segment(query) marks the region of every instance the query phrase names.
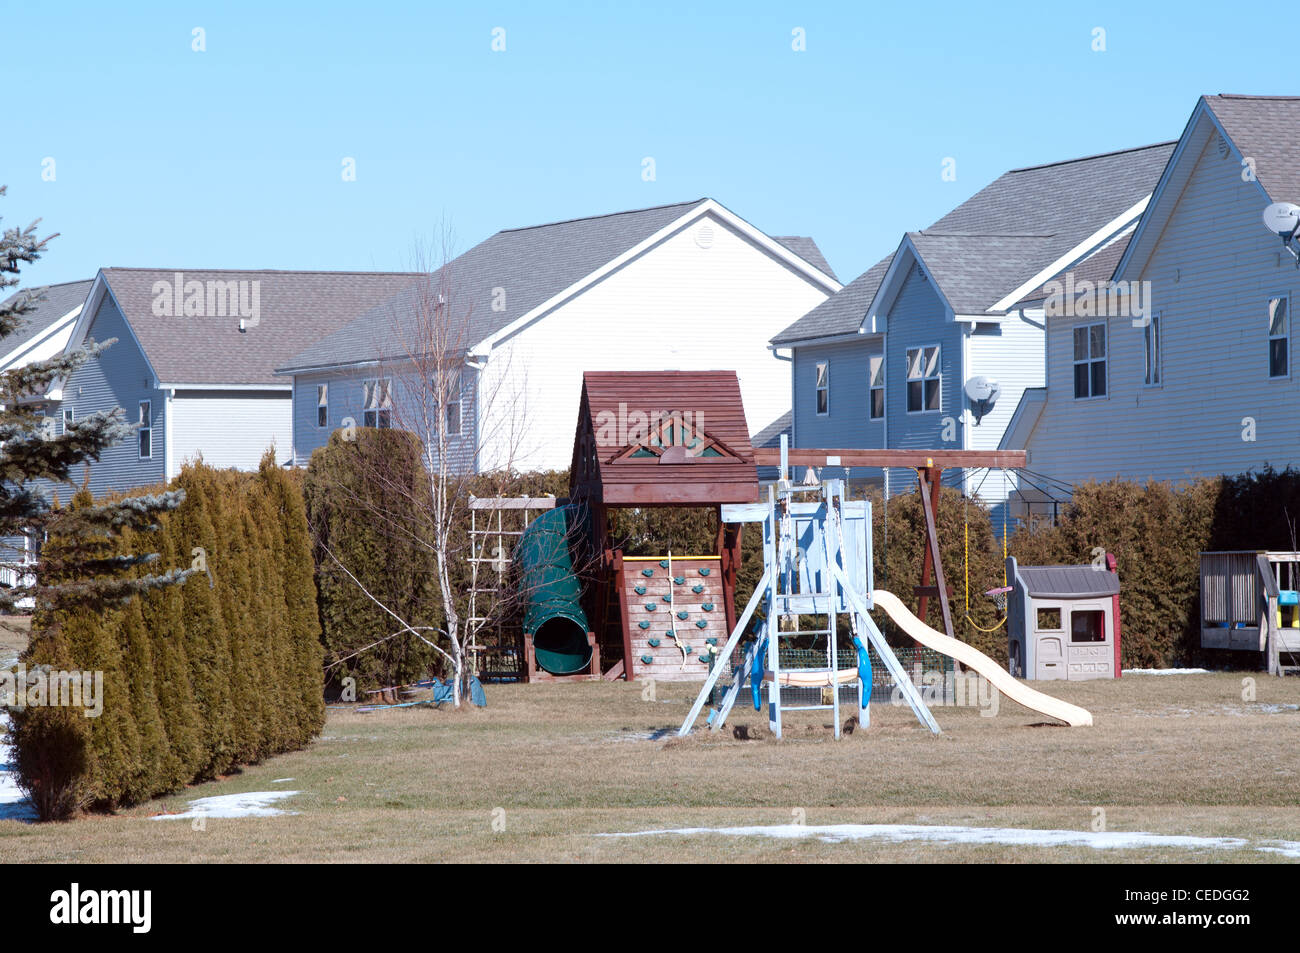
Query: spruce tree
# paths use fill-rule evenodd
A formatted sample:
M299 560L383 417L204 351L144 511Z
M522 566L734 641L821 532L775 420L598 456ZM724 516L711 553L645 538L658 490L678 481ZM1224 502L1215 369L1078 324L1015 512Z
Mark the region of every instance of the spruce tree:
M95 358L112 340L80 348L0 374L0 539L59 540L58 545L44 546L34 567L25 565L10 552L0 553L0 567L15 570L19 584L0 591L0 611L9 611L29 599L36 605L32 639L23 661L57 658L71 670L93 670L94 663L119 664L121 650L109 648L117 633L61 632L63 622L73 610L114 612L134 595L184 580L188 571L144 572L157 555L116 552L113 540L124 530L154 526L159 515L178 506L184 494L167 492L96 503L84 498L79 506L55 507L50 487L76 488L71 475L133 432L121 408L91 413L55 434L42 429L42 404L52 384ZM130 721L130 698L107 699L106 706L126 702L103 726L75 725L84 712L46 706L14 710L11 714L20 783L27 791L43 820L67 816L89 799L112 801L131 795L126 768L101 790L80 790L81 770L96 759L127 759L138 738ZM37 220L24 229L11 228L0 234L0 293L19 284L19 270L39 259L54 236L36 237ZM0 342L22 326L26 315L42 300L39 289L0 301Z

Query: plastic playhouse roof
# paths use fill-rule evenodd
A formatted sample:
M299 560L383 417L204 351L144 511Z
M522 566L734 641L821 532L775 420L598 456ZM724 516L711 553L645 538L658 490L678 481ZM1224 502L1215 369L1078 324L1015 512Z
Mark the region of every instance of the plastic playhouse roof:
M1118 575L1107 570L1086 566L1018 566L1017 571L1024 583L1029 595L1036 598L1096 598L1116 595L1120 592Z

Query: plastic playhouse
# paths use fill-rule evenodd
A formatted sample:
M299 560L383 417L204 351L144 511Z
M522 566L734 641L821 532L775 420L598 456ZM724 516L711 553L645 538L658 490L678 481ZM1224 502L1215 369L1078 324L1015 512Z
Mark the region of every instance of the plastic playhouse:
M1006 570L1011 589L1007 601L1007 626L1010 674L1032 680L1082 680L1120 677L1121 632L1119 602L1120 585L1114 556L1105 554L1105 568L1094 566L1019 566L1014 557L1007 557Z

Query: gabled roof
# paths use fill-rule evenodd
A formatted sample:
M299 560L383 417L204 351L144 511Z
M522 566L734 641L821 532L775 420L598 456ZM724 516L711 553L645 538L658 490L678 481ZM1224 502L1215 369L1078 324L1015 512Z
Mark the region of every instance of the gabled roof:
M1056 273L1022 298L1015 306L1022 307L1043 301L1055 290L1047 286L1055 282L1063 282L1067 276L1071 277L1075 286L1084 281L1089 281L1096 285L1110 280L1134 233L1131 228L1106 244L1099 247L1075 264Z
M1253 158L1256 177L1274 202L1300 202L1300 97L1221 94L1203 97L1205 102L1243 155Z
M402 359L415 339L418 310L434 291L442 294L462 325L450 346L472 349L508 333L511 328L532 319L560 295L576 293L577 287L666 230L673 232L701 215L714 214L741 227L832 293L839 288L811 238L791 238L780 244L749 226L710 198L700 200L501 231L463 253L431 276L426 285L413 287L372 309L348 326L281 362L281 373ZM804 256L815 254L820 263Z
M814 239L804 236L774 236L775 241L780 243L806 261L812 264L830 277L838 279Z
M601 500L613 506L704 505L757 501L759 484L736 371L671 371L619 372L584 372L571 472L571 495L577 499ZM681 452L651 456L628 455L627 450L642 445L647 424L638 414L651 421L678 413L690 415L690 437L701 435L718 442L726 452L711 456L695 456Z
M944 234L933 232L908 233L913 246L922 263L956 313L968 315L979 315L1026 276L1050 264L1059 256L1060 243L1051 235L1014 235Z
M59 321L67 317L83 304L93 282L93 278L48 286L43 289L37 288L19 290L4 301L3 305L10 305L21 295L38 292L42 297L23 316L24 324L8 337L0 338L0 367L9 365Z
M1221 95L1200 97L1155 190L1152 200L1115 271L1114 278L1137 275L1146 264L1206 146L1217 137L1221 156L1233 161L1234 173L1244 172L1243 160L1251 159L1262 210L1270 202L1300 202L1300 97Z
M934 277L940 292L958 314L1004 314L994 307L1004 296L1130 210L1149 195L1174 148L1172 141L1009 171L924 230L905 236ZM856 332L867 315L893 260L890 256L772 339L775 345Z
M770 340L772 345L781 346L805 340L857 333L866 312L893 260L893 253L814 308Z
M101 270L68 347L79 347L103 297L110 294L120 307L159 384L172 385L284 387L284 380L273 375L277 365L321 336L338 329L368 309L416 281L418 276L410 273L126 268L111 267ZM179 276L182 284L198 280L206 290L209 282L248 282L250 303L252 288L257 287L258 316L255 323L249 320L241 333L238 316L189 317L154 314L155 284L165 282L168 289L174 288Z

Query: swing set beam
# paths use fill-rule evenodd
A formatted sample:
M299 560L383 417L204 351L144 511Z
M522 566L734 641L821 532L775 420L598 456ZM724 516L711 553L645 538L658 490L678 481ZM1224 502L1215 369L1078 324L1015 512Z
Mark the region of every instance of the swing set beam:
M1023 450L948 450L761 448L754 448L755 463L759 466L782 466L896 468L915 469L925 518L927 539L923 551L920 583L913 592L918 598L918 618L928 622L929 599L937 597L945 632L949 637L955 637L950 604L951 594L945 580L939 556L940 550L936 525L942 471L946 468L997 469L1019 469L1027 467L1027 453Z

